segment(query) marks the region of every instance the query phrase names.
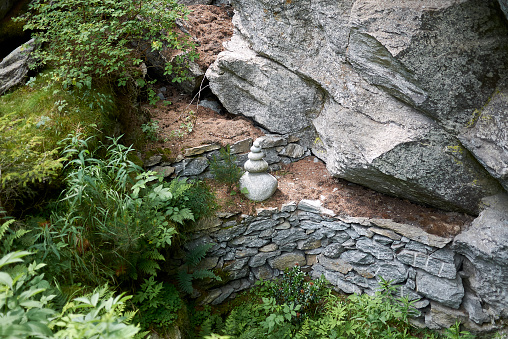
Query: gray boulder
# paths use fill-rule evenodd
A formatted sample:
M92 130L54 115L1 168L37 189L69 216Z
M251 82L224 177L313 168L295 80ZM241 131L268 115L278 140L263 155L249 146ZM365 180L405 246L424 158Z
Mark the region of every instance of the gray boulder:
M28 64L30 60L30 54L33 50L35 45L34 39L31 40L17 48L0 62L0 95L7 91L9 89L21 83L24 79L28 72Z
M483 200L487 207L473 223L469 229L456 237L453 244L454 249L466 258L463 271L467 274L466 278L470 287L474 291L484 307L490 308L493 313L508 316L508 268L506 264L508 260L508 194L502 194Z
M427 0L416 2L398 0L387 3L361 0L322 0L316 1L296 0L284 2L253 0L233 0L235 33L232 40L207 72L211 89L230 112L251 117L269 131L284 134L307 131L302 144L311 146L313 153L325 161L328 169L333 175L370 187L376 190L447 209L478 213L480 198L498 193L503 189L478 162L482 157L470 147L464 148L457 135L470 120L475 110L485 104L497 86L508 77L508 31L495 0L483 1L474 0L446 1Z
M206 74L213 92L217 94L223 105L230 113L244 115L252 118L258 123L272 132L286 134L299 131L308 127L321 108L323 101L323 95L319 89L282 66L249 50L248 44L238 33L226 44L227 51L221 53L215 63L211 65Z
M474 116L471 120L469 127L465 129L459 136L459 138L463 144L487 170L487 171L503 185L504 189L508 191L508 88L504 88L495 92L487 104L480 110L476 111Z

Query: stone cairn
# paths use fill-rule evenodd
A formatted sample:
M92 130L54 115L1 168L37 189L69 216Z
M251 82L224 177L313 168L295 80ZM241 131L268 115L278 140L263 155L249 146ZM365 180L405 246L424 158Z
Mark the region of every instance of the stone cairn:
M246 172L240 179L240 187L245 196L250 200L259 201L265 200L272 196L276 190L278 185L277 178L266 172L268 168L268 163L263 159L265 154L261 151L262 149L259 140L255 140L250 150L251 151L248 155L248 160L244 163L244 168Z

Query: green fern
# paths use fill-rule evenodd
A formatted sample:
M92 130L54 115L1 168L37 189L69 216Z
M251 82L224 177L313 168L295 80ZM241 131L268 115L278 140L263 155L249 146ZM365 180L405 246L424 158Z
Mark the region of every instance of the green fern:
M215 244L209 244L204 244L197 246L191 250L186 254L185 261L189 266L194 267L198 265L201 260L205 258L206 254Z
M3 223L0 227L0 240L1 240L9 228L12 223L14 223L15 220L13 219L11 219Z
M153 248L149 250L145 252L144 252L143 256L145 259L154 260L165 260L164 256L156 249Z
M176 178L170 182L169 189L173 196L173 200L178 200L185 197L186 196L186 192L191 188L192 184L187 181L187 178Z
M185 260L186 264L179 270L177 276L179 287L186 293L191 294L193 291L192 281L196 279L205 279L207 278L219 281L222 279L209 270L198 269L192 271L193 267L194 269L206 255L207 251L215 244L203 244L196 247L187 253Z
M138 264L138 270L144 273L149 275L156 276L157 272L160 268L159 264L156 262L152 260L141 260Z
M144 282L139 290L133 298L133 302L138 305L140 311L136 316L136 320L140 322L146 329L150 326L154 326L158 328L163 329L167 327L177 319L177 313L183 304L178 292L174 286L169 284L155 281L154 277L152 276Z
M3 223L0 227L0 240L2 240L1 249L1 253L7 253L11 251L13 246L14 241L20 239L31 231L24 229L12 230L11 225L15 223L15 219L9 219Z
M169 216L171 220L177 223L182 224L183 224L185 220L190 220L194 221L194 217L191 210L188 208L182 208L174 207L167 210L171 212Z
M243 307L238 307L232 310L229 316L226 318L222 332L222 333L230 335L238 336L242 338L255 338L259 331L251 327L255 324L255 317L254 315L258 313L259 305L250 303Z
M216 275L212 271L203 269L199 269L201 270L195 270L192 274L192 278L195 279L204 279L208 278L210 279L214 279L218 281L221 281L221 278Z
M183 291L188 294L190 294L193 292L193 288L192 283L193 276L185 270L184 269L180 269L177 274L178 285L182 291Z

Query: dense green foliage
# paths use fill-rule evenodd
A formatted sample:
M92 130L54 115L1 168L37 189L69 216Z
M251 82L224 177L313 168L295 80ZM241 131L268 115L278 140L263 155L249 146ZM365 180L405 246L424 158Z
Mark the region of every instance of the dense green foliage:
M0 260L0 338L61 338L72 339L97 337L110 339L119 338L131 338L139 332L139 328L129 324L135 313L124 311L128 298L122 294L115 297L107 287L99 288L88 294L65 303L60 309L54 301L56 295L48 293L51 291L50 283L39 272L46 264L34 262L28 265L23 265L23 258L32 254L26 251L3 252L3 256ZM12 221L6 221L0 228L0 240L9 241L4 235Z
M197 268L197 267L201 260L205 258L206 252L215 244L204 244L190 250L187 254L184 261L185 263L179 270L177 276L179 284L180 289L184 292L190 294L194 291L192 281L198 279L213 279L217 281L221 281L221 278L216 275L211 271L207 269L201 269Z
M206 316L202 316L200 337L209 338L278 338L311 338L315 339L335 338L354 339L358 338L373 339L383 338L404 339L425 338L429 339L446 338L472 338L468 332L460 332L458 324L442 334L416 329L409 324L409 318L419 313L407 299L394 296L395 289L389 283L381 279L380 288L373 296L367 294L359 295L354 294L348 297L336 295L324 286L325 280L311 281L297 266L288 270L277 280L258 283L256 288L249 292L247 302L244 300L234 307L224 320L218 315L205 310Z
M135 320L139 321L144 328L148 328L152 327L161 330L163 330L175 322L179 311L182 307L183 301L180 297L178 290L173 285L166 283L156 282L153 276L143 282L133 300L138 305L139 311Z
M109 144L100 143L96 149L89 149L87 140L80 139L79 135L71 136L62 142L67 145L62 153L68 160L65 168L67 175L65 182L67 186L62 193L61 198L49 220L34 235L37 239L32 248L37 249L42 258L55 257L62 266L53 273L70 278L70 284L76 280L99 285L106 282L128 279L138 279L139 275L156 275L160 267L159 262L165 260L164 251L170 247L179 227L189 220L194 220L194 213L199 214L209 207L189 203L187 195L197 184L189 183L184 180L175 180L166 183L154 172L145 172L128 158L133 149L119 143L117 138L109 138Z
M298 311L292 320L299 321L318 311L322 300L325 295L325 288L326 280L322 277L315 281L308 281L306 274L301 269L298 265L290 269L288 267L277 281L262 281L258 282L260 294L265 294L264 298L273 298L277 305L294 305L294 308L298 307Z
M172 62L166 64L166 74L173 74L175 81L181 81L185 76L187 62L197 57L196 53L191 51L193 46L188 40L175 32L175 20L184 17L187 13L184 6L177 4L176 0L35 0L30 5L30 12L22 18L26 21L25 29L33 30L37 42L45 45L34 53L38 65L51 66L51 79L63 84L64 88L69 88L74 86L92 88L93 79L104 79L108 82L123 86L129 83L136 83L142 87L147 83L143 79L144 72L141 66L146 53L160 50L165 47L175 50L182 50L188 52L178 54Z
M11 211L16 205L21 207L23 199L34 195L35 191L45 184L51 183L61 172L63 159L58 153L58 142L72 131L79 131L88 136L100 129L110 127L115 106L113 98L107 88L77 91L61 91L56 85L49 86L41 78L0 97L0 205Z

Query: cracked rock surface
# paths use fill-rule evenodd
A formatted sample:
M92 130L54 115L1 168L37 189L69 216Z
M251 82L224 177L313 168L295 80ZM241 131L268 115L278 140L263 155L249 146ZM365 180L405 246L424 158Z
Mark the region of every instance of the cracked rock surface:
M300 143L326 162L328 170L335 176L387 193L442 208L478 214L480 199L506 189L506 174L492 162L506 155L506 138L502 132L497 133L490 148L495 150L485 155L478 140L490 127L502 131L501 115L487 112L497 124L490 126L478 125L479 131L465 132L477 110L482 108L508 77L508 30L497 1L461 0L392 1L388 3L371 0L299 0L283 1L235 0L231 3L235 9L233 38L207 72L211 88L229 112L250 117L270 132L299 136ZM507 99L499 94L492 106L498 113Z

